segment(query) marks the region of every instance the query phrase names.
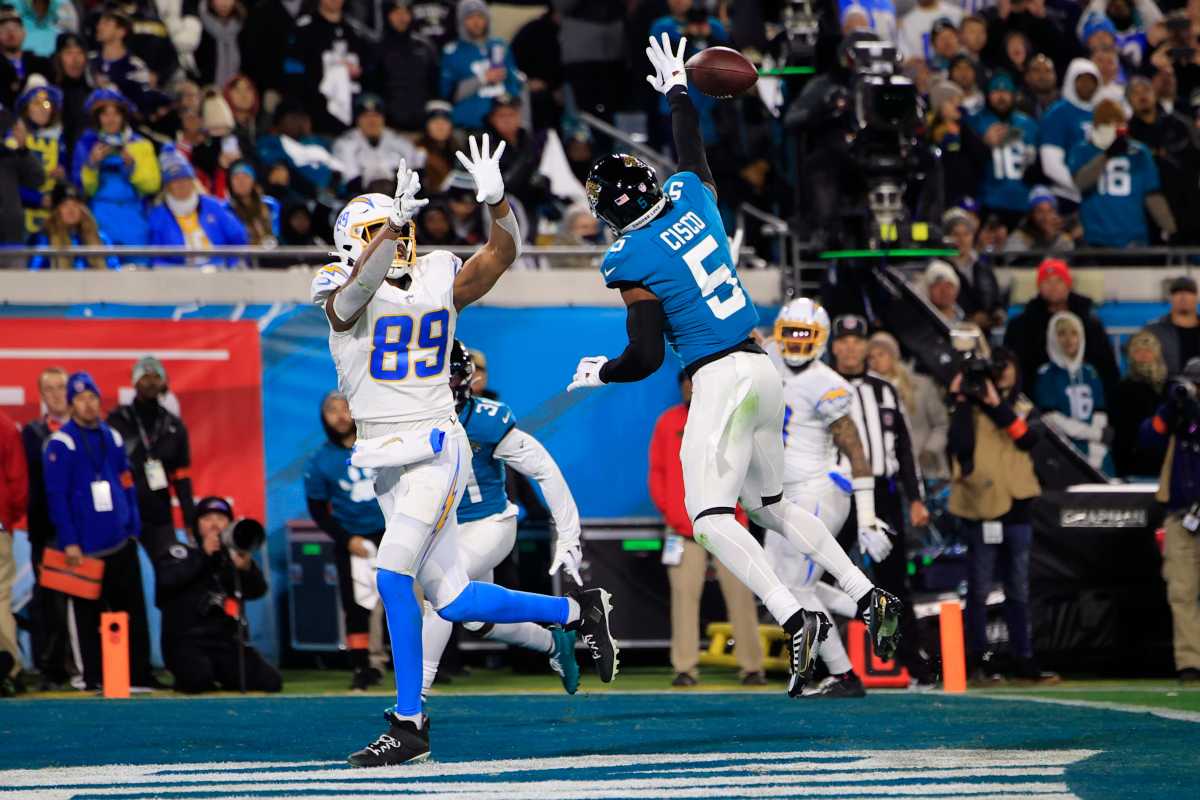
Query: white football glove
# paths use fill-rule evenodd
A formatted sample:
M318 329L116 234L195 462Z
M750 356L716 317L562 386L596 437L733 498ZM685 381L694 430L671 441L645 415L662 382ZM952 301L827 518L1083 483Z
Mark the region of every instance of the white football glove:
M549 570L549 575L555 575L561 568L579 587L583 585L579 570L582 559L582 554L579 536L577 534L573 537L559 535L557 540L554 558Z
M397 183L392 212L389 219L390 224L395 228L399 229L411 222L421 208L428 204L429 200L415 198L421 188L420 178L416 172L408 168L405 160L401 159L397 172Z
M497 204L504 198L504 183L500 168L500 159L505 149L506 142L502 139L494 152L490 152L490 144L489 135L485 133L482 137L482 147L478 144L474 135L469 138L470 157L460 150L455 154L466 171L472 176L477 188L476 201L493 205Z
M573 380L567 387L568 392L583 388L598 387L604 385L604 381L600 378L600 370L608 360L606 356L583 357L578 364Z
M687 41L685 37L680 38L677 52L673 52L669 35L664 32L661 37L661 44L652 35L649 39L649 45L645 52L656 74L647 76L647 80L656 91L666 95L670 89L676 86L687 87L687 79L683 56L686 48Z
M860 551L868 555L874 562L879 563L886 559L893 548L893 534L889 527L882 520L876 520L875 524L859 528L858 539Z

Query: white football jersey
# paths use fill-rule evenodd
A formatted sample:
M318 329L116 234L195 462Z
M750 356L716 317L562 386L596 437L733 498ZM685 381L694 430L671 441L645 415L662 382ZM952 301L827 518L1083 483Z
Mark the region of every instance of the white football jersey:
M829 430L830 424L851 413L853 398L851 387L837 372L819 360L812 362L803 370L795 373L783 363L773 348L768 347L768 352L782 377L785 408L784 425L785 453L784 484L799 483L828 478L830 473L837 471L838 452Z
M449 252L436 251L416 259L410 290L403 291L385 281L349 331L330 333L330 350L337 370L340 390L346 395L353 418L357 421L385 421L408 422L440 419L454 415L454 401L449 386L449 360L455 334L457 316L453 299L453 283L463 261ZM311 302L323 308L327 297L350 278L351 267L333 262L321 268L312 281Z

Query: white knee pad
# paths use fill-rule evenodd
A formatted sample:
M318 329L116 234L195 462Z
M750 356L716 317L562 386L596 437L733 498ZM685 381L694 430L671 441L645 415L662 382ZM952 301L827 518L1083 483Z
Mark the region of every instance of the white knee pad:
M417 579L429 601L436 611L444 608L455 600L468 585L469 580L465 571L456 559L447 564L431 555L420 568Z
M378 568L415 577L419 559L426 546L430 533L429 525L404 514L396 513L387 522L387 527L379 545L376 561Z

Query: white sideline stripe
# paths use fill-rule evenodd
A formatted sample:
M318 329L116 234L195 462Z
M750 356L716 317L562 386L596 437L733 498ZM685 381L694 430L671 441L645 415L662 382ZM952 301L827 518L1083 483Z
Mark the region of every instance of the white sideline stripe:
M1033 695L1011 694L979 694L974 697L991 700L1015 700L1047 704L1117 711L1140 714L1148 714L1162 718L1195 723L1200 723L1200 712L1158 708L1105 701L1089 701L1042 697Z
M509 798L526 797L531 799L619 797L638 796L711 797L714 789L720 789L722 798L732 792L747 796L749 787L761 787L772 796L779 796L781 787L803 787L803 796L842 797L850 792L864 796L942 797L954 795L995 797L999 793L1023 796L1033 792L1065 794L1071 792L1066 784L1053 782L1001 782L916 784L864 786L856 783L814 786L803 777L743 775L718 781L671 779L652 779L515 782L414 782L408 783L356 781L326 783L319 786L302 782L265 784L256 782L225 784L208 789L202 784L154 787L155 796L209 793L227 797L233 794L297 792L315 788L332 792L377 792L403 796L421 793L432 793L444 797L467 793ZM68 788L54 788L23 794L0 791L0 797L24 797L30 800L69 799L76 791ZM90 795L126 795L136 792L136 787L107 786L88 789Z
M648 791L642 790L611 794L607 793L578 795L581 800L608 798L619 800L626 798L647 798L651 800L662 798L712 798L707 789L689 790ZM1069 792L1037 793L1033 794L1023 793L993 792L986 796L987 800L1078 800L1077 796ZM406 800L453 800L460 797L469 800L494 800L495 796L484 789L479 792L460 792L452 795L443 793L409 794L403 795ZM737 790L731 787L730 791L722 796L722 800L732 800L736 798L772 798L787 797L771 787ZM505 796L507 800L552 800L551 796L540 792L519 792ZM349 800L367 795L357 794L318 795L306 794L303 800ZM938 795L939 800L982 800L978 794L960 794L956 795ZM837 800L877 800L877 796L851 794L840 796ZM562 794L564 800L575 796ZM804 793L791 796L804 797ZM387 791L379 794L386 796Z
M174 350L152 349L66 348L0 348L0 359L26 359L30 360L63 358L101 360L136 360L148 355L153 355L161 360L222 361L230 361L230 352L226 349L178 349Z
M974 767L1067 766L1099 754L1101 750L992 750L957 748L949 749L905 750L803 751L626 754L438 762L372 769L370 777L413 778L573 769L596 769L723 761L774 763L775 767L801 765L810 770L919 768L936 769L957 769L968 763ZM0 787L18 785L33 787L69 784L79 787L137 781L148 785L195 779L202 774L208 780L240 781L251 775L265 780L285 778L344 779L351 770L342 761L314 761L292 762L257 761L147 764L143 765L118 764L0 771Z
M858 764L836 768L826 765L796 764L750 764L716 767L677 768L662 770L658 774L673 775L732 772L738 770L769 770L781 772L827 773L819 776L811 775L813 781L820 782L833 782L846 779L848 775L865 780L894 780L920 778L1007 777L1062 777L1066 768L1037 766L1023 767L1006 766L955 768L891 769L884 772L863 772ZM653 772L647 769L632 769L629 774L643 774Z

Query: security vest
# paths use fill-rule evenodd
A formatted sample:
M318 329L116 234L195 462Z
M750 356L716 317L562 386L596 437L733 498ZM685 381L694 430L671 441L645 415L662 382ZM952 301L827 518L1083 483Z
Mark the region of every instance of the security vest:
M999 428L980 409L972 409L975 435L974 466L970 475L963 476L961 465L955 460L953 464L949 510L958 517L982 521L999 519L1010 510L1015 499L1027 499L1040 495L1040 486L1036 477L1032 460L1028 453L1019 449L1006 431Z

